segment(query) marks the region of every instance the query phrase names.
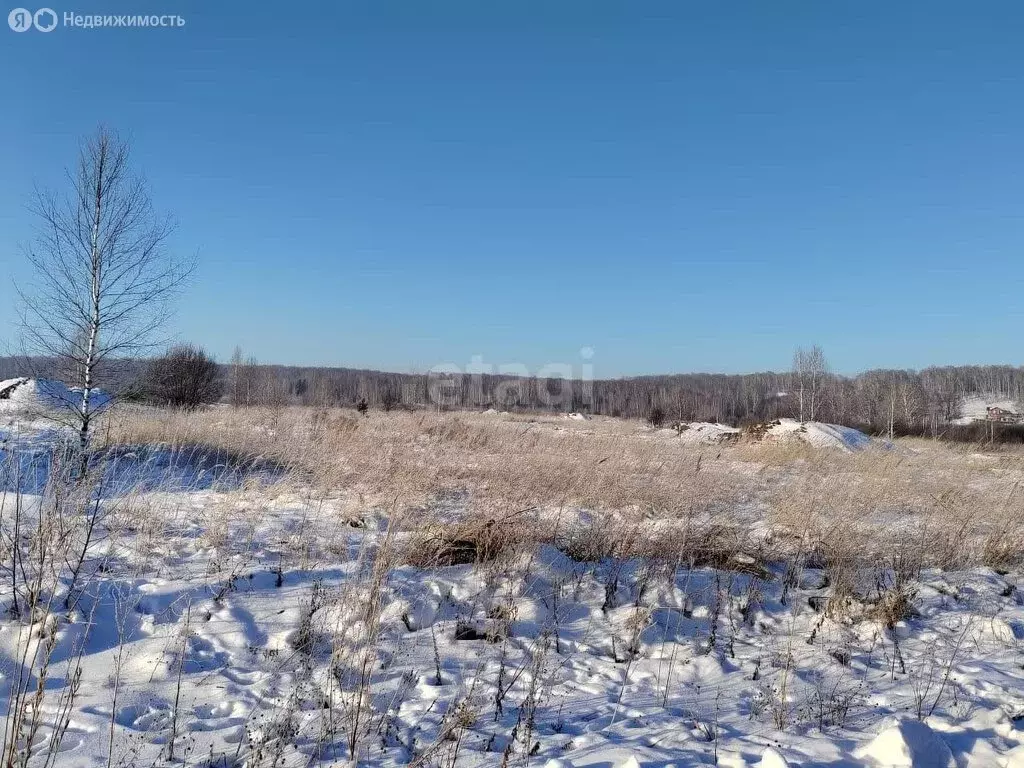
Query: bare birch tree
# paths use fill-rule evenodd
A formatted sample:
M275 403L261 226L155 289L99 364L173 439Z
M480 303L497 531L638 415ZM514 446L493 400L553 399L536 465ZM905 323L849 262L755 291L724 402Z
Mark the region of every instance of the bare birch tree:
M815 420L819 398L819 390L828 374L828 365L821 346L813 345L808 351L800 347L795 351L793 361L793 376L798 395L799 409L799 418L801 422L805 421L805 415L809 415L811 421ZM805 409L805 403L810 407Z
M805 390L807 386L807 353L802 347L798 347L794 353L792 369L792 374L794 382L794 386L797 390L799 409L799 421L803 423L805 414Z
M810 384L810 420L815 421L817 414L817 407L819 403L819 392L829 372L827 360L821 347L814 344L808 354L807 361Z
M164 250L173 227L170 219L155 213L145 181L130 169L130 144L102 127L81 145L77 167L66 172L70 188L66 194L38 191L31 208L38 220L37 237L26 253L36 275L32 284L17 288L21 301L22 336L26 354L48 358L75 389L72 400L63 404L64 418L76 429L84 468L94 416L104 403L95 401L99 378L115 361L139 355L161 342L153 337L168 316L169 302L193 267L192 260L178 260Z

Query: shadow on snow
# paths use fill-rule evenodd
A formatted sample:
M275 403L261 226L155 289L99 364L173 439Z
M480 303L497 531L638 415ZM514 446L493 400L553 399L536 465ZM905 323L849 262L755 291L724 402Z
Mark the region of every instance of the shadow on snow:
M90 469L102 480L96 483L97 492L105 496L118 496L136 492L173 492L235 489L251 481L268 484L282 478L285 470L274 462L260 457L245 456L203 445L168 446L164 445L119 445L97 451L90 457ZM42 494L58 458L67 451L67 442L57 433L40 433L30 438L8 439L0 432L0 491L30 494Z

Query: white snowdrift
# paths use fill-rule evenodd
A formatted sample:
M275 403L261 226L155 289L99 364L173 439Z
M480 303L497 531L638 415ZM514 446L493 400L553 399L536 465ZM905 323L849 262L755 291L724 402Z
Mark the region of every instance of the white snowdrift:
M81 409L82 389L72 388L57 380L20 377L0 381L0 412L9 415L40 415L55 411ZM90 411L100 410L110 405L111 397L104 390L92 389L90 396Z
M879 768L956 768L956 763L949 747L925 722L907 719L899 722L883 731L857 753L857 757L867 761L868 765Z
M680 440L688 444L715 443L728 439L730 435L739 435L740 429L717 423L701 422L694 422L686 425L686 429L682 429L679 433Z
M789 763L775 748L769 747L763 753L759 764L759 768L789 768Z
M855 429L839 425L816 422L800 422L794 419L781 419L764 426L763 430L756 429L749 433L751 439L778 441L793 439L801 440L816 447L849 451L861 450L872 445L874 441L869 436ZM661 430L666 433L678 431L679 439L688 444L718 443L744 436L745 430L717 423L694 422L681 425L677 430Z
M869 436L855 429L839 425L816 422L800 422L794 419L780 419L778 424L773 425L765 434L766 438L782 439L793 438L799 439L816 447L837 449L849 451L861 450L870 446L873 441Z

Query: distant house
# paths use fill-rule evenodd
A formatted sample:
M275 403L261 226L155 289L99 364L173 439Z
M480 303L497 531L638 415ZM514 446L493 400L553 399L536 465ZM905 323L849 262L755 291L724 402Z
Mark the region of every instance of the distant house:
M988 406L986 409L986 421L992 422L1016 424L1022 422L1022 416L1012 411L996 406Z

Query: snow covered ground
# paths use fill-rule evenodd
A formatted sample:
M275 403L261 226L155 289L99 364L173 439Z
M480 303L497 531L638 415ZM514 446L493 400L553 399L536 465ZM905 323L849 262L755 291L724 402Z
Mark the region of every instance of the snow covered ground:
M614 534L608 550L594 554L591 513L544 508L521 511L509 532L556 525L557 540L534 549L513 546L483 550L461 540L437 543L444 531L474 517L467 497L450 497L418 509L360 505L351 498L293 481L161 486L154 465L137 462L141 487L122 486L100 501L102 524L73 590L65 567L54 591L50 618L6 615L0 624L0 697L9 712L39 712L39 728L31 738L36 762L67 766L183 764L213 766L348 765L354 756L359 765L732 766L862 768L889 766L1024 766L1024 603L1017 571L916 569L898 561L852 564L843 572L815 557L768 558L777 530L753 524L752 543L726 559L692 554L672 560L618 555ZM0 499L5 541L10 542L15 511L28 521L45 514L51 499L9 490ZM0 602L12 605L11 548L5 545L0 571ZM800 433L835 441L856 446L858 438L822 425ZM19 710L11 701L27 669L30 706ZM49 646L47 668L25 662Z

